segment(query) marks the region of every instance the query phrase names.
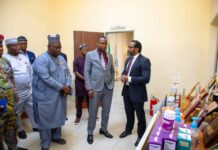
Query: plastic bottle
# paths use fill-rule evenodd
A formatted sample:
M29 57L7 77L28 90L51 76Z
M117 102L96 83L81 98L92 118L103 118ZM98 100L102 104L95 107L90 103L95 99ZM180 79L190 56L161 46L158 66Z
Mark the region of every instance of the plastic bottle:
M183 113L180 113L181 119L181 121L184 125L185 123L185 117Z
M180 102L181 104L180 100L181 102L181 95L179 91L179 89L177 89L177 92L175 96L175 105L178 107L180 107Z
M184 87L183 91L180 102L180 106L181 110L185 110L184 109L186 106L186 98L185 93L185 89Z
M162 128L164 131L171 132L173 129L174 122L175 118L175 111L170 110L166 110L163 116L162 121Z
M177 90L177 88L175 84L174 83L171 87L170 92L170 96L174 96L175 97Z
M191 150L198 150L199 138L199 132L200 132L196 121L200 119L199 117L192 117L192 121L193 120L191 124L191 129L192 143Z
M175 97L173 96L169 96L167 100L167 106L174 108L175 106Z
M177 107L175 111L175 119L174 128L178 129L181 123L181 118L180 109Z
M178 107L176 107L175 112L176 114L180 114L180 108Z

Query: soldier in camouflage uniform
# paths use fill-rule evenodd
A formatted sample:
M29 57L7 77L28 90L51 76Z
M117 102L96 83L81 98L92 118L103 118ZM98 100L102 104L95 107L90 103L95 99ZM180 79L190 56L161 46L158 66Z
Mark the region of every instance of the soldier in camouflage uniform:
M6 98L7 102L6 112L4 112L2 107L1 106L0 113L0 148L1 150L4 149L3 144L3 140L4 138L9 150L11 150L15 149L17 144L16 131L16 114L14 110L15 100L15 94L13 89L14 85L13 78L13 74L12 69L9 62L4 58L2 58L3 50L2 43L3 39L4 39L2 35L0 35L0 100L4 100L2 99Z
M17 143L16 132L16 122L17 116L14 110L15 102L14 84L13 77L13 72L9 62L4 58L2 58L3 50L2 42L4 38L4 36L2 35L0 35L0 101L4 101L2 100L6 99L6 111L4 111L4 107L2 104L0 107L0 150L4 150L3 141L4 140L8 147L8 150L13 150L18 149L20 148L16 147Z

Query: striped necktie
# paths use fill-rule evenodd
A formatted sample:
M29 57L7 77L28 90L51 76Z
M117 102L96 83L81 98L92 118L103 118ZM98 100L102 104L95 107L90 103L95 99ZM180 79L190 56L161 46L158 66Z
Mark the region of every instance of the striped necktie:
M128 74L130 70L131 64L132 66L133 57L130 57L129 62L128 61L127 67L125 71L125 75L129 75Z

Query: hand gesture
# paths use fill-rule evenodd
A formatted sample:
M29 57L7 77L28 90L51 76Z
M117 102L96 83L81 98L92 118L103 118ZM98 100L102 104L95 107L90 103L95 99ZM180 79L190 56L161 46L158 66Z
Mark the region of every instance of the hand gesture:
M128 80L128 76L124 75L121 76L121 81L122 83L126 83Z
M94 93L93 90L89 90L88 93L89 98L92 99L94 97Z

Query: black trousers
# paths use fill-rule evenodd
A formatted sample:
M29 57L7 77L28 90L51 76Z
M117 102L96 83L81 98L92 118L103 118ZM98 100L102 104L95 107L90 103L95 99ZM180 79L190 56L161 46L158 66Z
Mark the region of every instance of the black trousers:
M89 99L88 95L84 96L76 96L76 106L77 112L76 113L76 117L80 119L82 115L82 105L84 98L86 99L87 103L87 108L89 108Z
M132 101L129 95L129 91L128 93L129 88L126 89L127 94L125 94L124 98L124 102L125 110L127 121L125 130L128 131L132 131L132 130L134 126L135 116L134 112L136 112L137 120L138 118L138 130L137 128L138 137L140 138L142 137L144 133L146 128L146 124L144 108L144 102L138 103L133 102L133 99Z

